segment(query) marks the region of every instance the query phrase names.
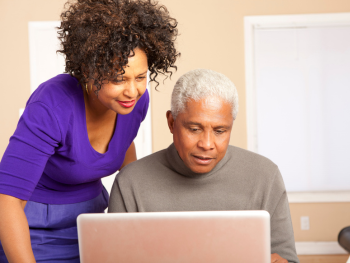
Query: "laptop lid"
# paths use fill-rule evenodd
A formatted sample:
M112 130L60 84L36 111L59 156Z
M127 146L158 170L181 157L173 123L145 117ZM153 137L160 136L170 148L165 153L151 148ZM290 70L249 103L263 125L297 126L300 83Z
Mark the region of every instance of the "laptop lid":
M82 214L77 217L80 258L82 263L98 262L139 263L171 263L175 262L188 263L206 263L249 262L270 263L271 259L270 250L270 217L268 212L264 211L216 211L212 212L168 212L134 213L92 214Z

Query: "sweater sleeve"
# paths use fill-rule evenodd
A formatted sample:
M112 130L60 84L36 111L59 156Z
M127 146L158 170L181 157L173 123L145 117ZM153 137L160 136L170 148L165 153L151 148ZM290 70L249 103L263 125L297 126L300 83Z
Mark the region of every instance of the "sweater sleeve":
M277 170L276 176L271 189L272 197L271 195L270 199L274 199L276 206L272 209L271 218L271 253L277 253L282 257L286 259L291 263L300 263L296 253L295 246L294 236L290 213L288 200L284 184L282 177L278 169ZM279 196L274 196L277 192Z
M112 187L111 192L110 198L109 200L108 213L118 213L128 212L126 208L122 194L120 190L120 189L117 178L118 178L118 174L117 176Z
M0 193L13 196L23 200L29 200L44 170L46 164L50 156L54 154L55 148L59 146L62 137L59 125L57 120L51 109L41 102L35 102L27 105L14 134L11 138L0 164Z

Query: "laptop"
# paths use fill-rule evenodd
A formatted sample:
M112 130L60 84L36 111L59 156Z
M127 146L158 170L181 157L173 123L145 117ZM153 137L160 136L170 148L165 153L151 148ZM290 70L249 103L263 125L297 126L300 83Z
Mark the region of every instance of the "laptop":
M158 212L136 213L88 214L80 214L77 219L80 259L82 263L98 262L137 263L223 263L233 262L271 263L270 244L270 214L265 211L207 211L205 212Z

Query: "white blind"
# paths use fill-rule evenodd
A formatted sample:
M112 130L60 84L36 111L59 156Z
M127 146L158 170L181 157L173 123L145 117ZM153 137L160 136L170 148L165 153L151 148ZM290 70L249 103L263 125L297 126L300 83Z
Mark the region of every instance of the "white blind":
M350 190L350 26L331 27L260 29L255 29L255 65L257 113L257 138L258 152L274 161L279 166L286 185L287 191L321 191Z

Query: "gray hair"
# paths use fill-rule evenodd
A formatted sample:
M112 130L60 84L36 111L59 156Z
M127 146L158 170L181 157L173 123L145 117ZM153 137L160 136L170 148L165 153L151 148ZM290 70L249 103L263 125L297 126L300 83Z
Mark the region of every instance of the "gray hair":
M235 86L229 78L222 74L208 69L195 69L186 73L179 78L174 87L171 100L171 111L174 119L176 119L177 115L185 110L186 102L190 99L197 101L209 97L218 97L228 102L231 106L233 119L235 120L238 112L238 94Z

